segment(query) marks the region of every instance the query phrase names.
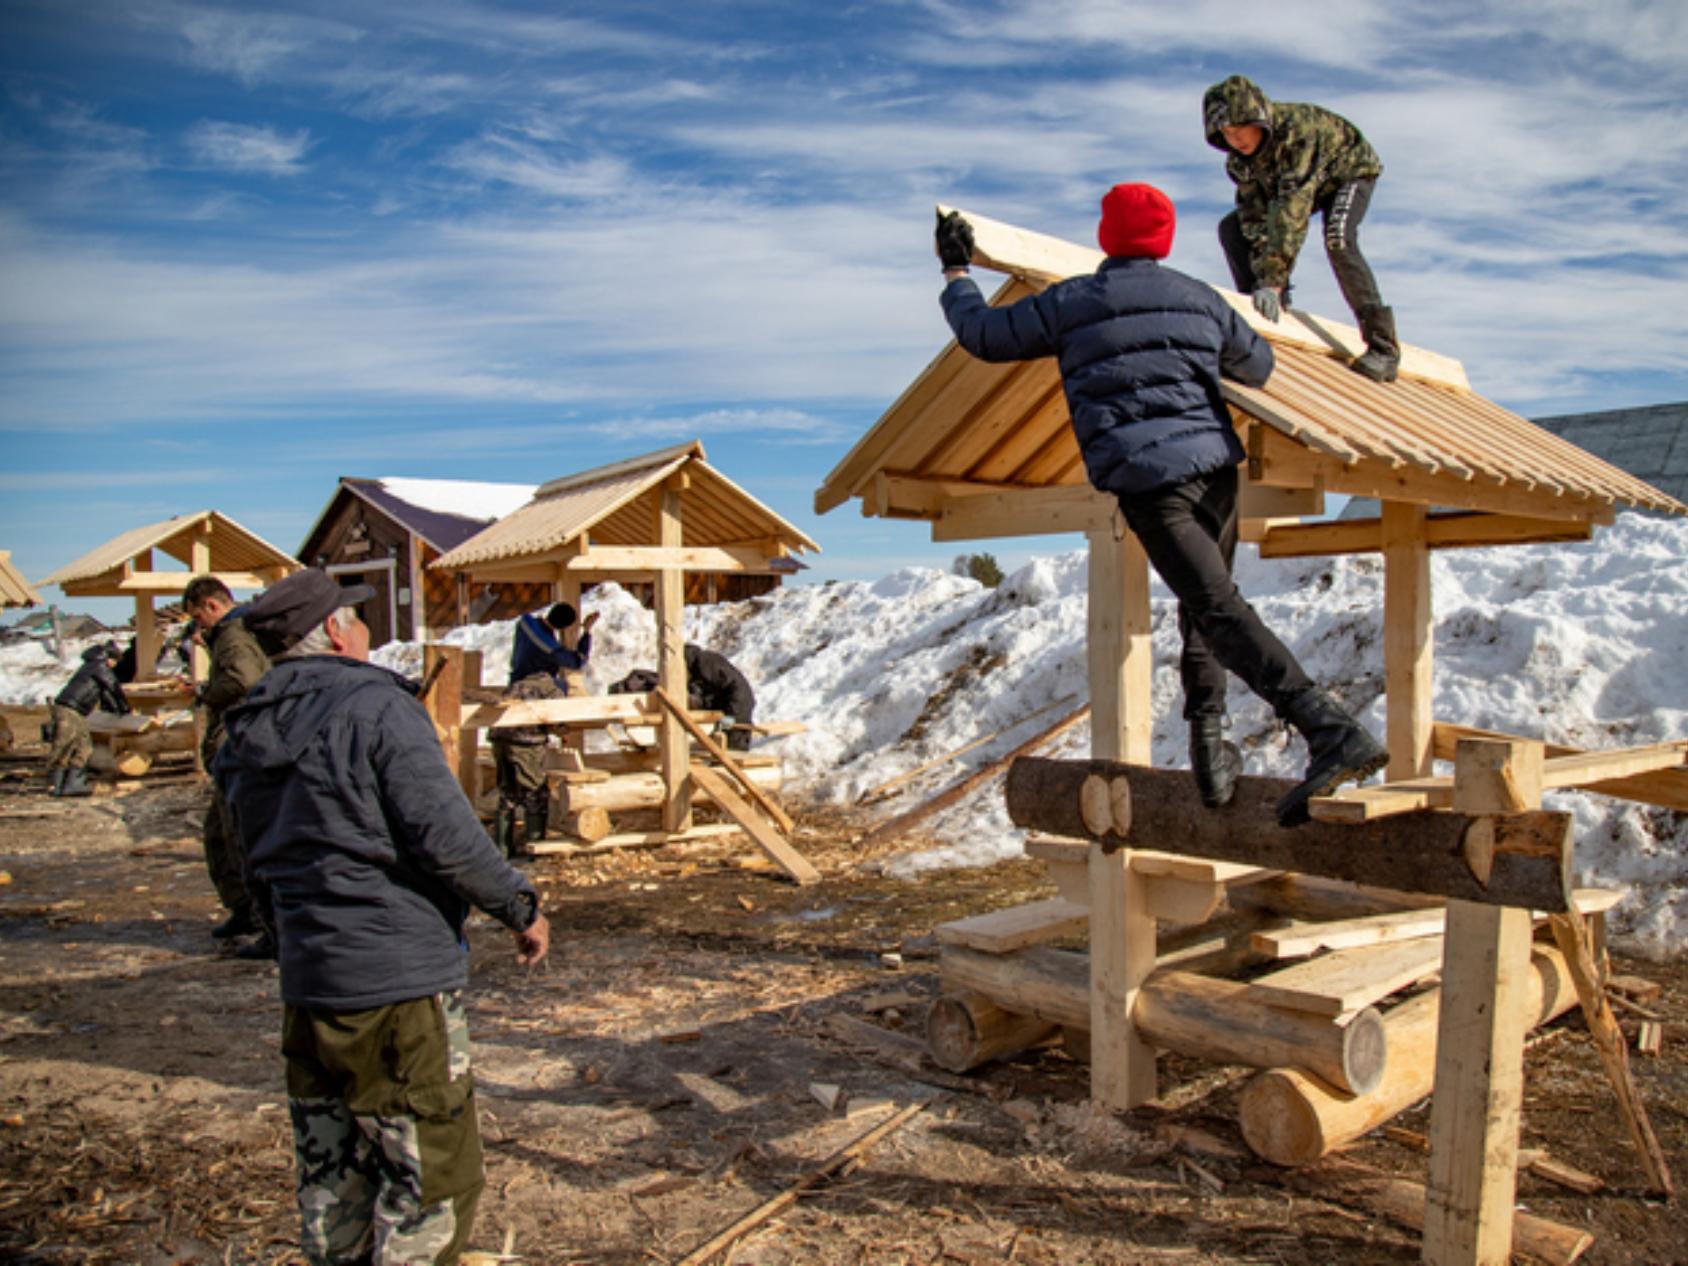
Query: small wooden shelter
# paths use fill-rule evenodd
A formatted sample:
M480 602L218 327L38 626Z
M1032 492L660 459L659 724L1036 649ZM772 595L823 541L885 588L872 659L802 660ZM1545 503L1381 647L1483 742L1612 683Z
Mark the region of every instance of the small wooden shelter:
M538 489L531 502L442 556L432 567L473 580L549 584L552 600L578 604L582 585L606 580L653 585L658 642L659 690L648 700L635 696L600 701L599 713L607 718L637 699L631 713L657 720L664 831L675 835L690 830L692 788L711 779L707 769L700 778L691 766L690 745L694 732L680 706L661 706L658 695L682 703L687 697L682 619L687 575L769 576L779 574L799 552L818 551L816 543L708 464L701 442L694 441L549 482ZM552 709L558 721L588 724L578 701L525 705L524 716ZM498 707L483 707L463 723L489 726L501 723Z
M475 586L466 578L431 568L434 561L532 499L533 484L470 482L423 479L342 477L333 495L299 548L299 558L347 581L372 585L376 596L363 608L374 646L393 640L424 640L466 623L513 618L546 602L550 583L497 582Z
M11 562L11 551L0 551L0 609L37 606L43 602L40 596Z
M1485 1014L1521 1023L1529 955L1529 899L1484 890L1499 863L1495 839L1538 807L1541 787L1586 787L1688 809L1687 743L1621 753L1569 753L1544 783L1543 746L1437 724L1431 713L1433 656L1429 551L1444 548L1585 539L1627 506L1680 515L1688 506L1474 393L1457 361L1407 346L1397 383L1375 384L1347 368L1362 344L1354 328L1296 311L1274 325L1259 318L1246 297L1220 292L1275 349L1276 369L1266 387L1223 386L1247 458L1240 501L1241 533L1269 557L1381 552L1386 570L1383 618L1390 784L1312 802L1317 823L1396 824L1331 852L1360 862L1349 869L1283 864L1297 850L1270 818L1265 790L1253 792L1252 812L1203 813L1181 774L1171 793L1189 800L1159 820L1138 800L1152 784L1149 566L1111 497L1088 487L1054 359L987 365L951 342L832 471L814 498L819 513L859 498L863 515L926 521L940 542L1082 531L1090 543L1088 641L1093 760L1021 814L1008 787L1015 821L1110 846L1051 852L1063 898L941 929L940 940L1011 955L1089 925L1088 987L1058 1016L1047 1009L1051 982L1038 960L992 959L990 1005L968 1019L968 1033L1018 1042L1029 1018L1087 1028L1093 1097L1110 1107L1129 1108L1156 1096L1156 1046L1188 1049L1192 1024L1150 986L1157 965L1156 919L1200 923L1224 900L1225 888L1289 870L1387 884L1383 862L1419 807L1472 809L1473 821L1437 827L1463 843L1473 882L1394 886L1451 895L1443 976L1462 991L1443 1005L1435 1064L1438 1089L1427 1261L1492 1261L1510 1212L1523 1028L1483 1031ZM1005 304L1100 265L1099 252L968 214L976 235L975 264L1011 274L991 302ZM1221 1046L1240 1063L1271 1049L1287 1032L1275 1007L1245 1022L1228 1000L1207 1030L1238 1025ZM1368 519L1313 522L1327 492L1378 498L1382 512ZM1324 1075L1340 1086L1358 1030L1324 1035L1336 1044ZM1459 746L1462 780L1431 777L1434 758L1452 759ZM1575 901L1553 888L1536 908L1578 915ZM1561 814L1558 865L1569 868L1569 816ZM1565 924L1561 945L1576 946L1581 924ZM1578 980L1586 1010L1599 1006ZM1310 1045L1297 1033L1286 1050Z
M197 574L215 574L232 590L261 589L300 567L297 560L216 510L204 510L129 530L38 581L40 586L57 585L67 596L94 597L133 596L135 603L135 633L139 681L149 677L162 649L155 616L154 600L160 595L179 597L188 579ZM160 553L183 564L186 570L155 567L155 556Z

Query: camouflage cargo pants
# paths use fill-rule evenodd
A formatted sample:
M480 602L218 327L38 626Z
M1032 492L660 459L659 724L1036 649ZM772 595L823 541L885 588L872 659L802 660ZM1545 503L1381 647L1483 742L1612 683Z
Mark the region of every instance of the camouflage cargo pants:
M313 1266L451 1266L466 1245L484 1180L466 1022L459 993L451 992L358 1012L325 1012L287 1006L282 1041L296 1150L302 1250Z
M87 719L72 709L54 703L51 707L51 718L54 728L54 738L47 764L49 770L61 768L78 769L86 765L93 754L93 743Z
M493 752L497 786L504 803L515 809L543 809L548 803L548 786L546 778L546 746L504 742L493 739L490 744Z

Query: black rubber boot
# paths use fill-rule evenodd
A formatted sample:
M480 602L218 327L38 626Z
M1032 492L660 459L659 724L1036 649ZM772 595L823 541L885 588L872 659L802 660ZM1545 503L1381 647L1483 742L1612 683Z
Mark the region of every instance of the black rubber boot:
M535 856L532 846L545 838L548 825L548 804L544 802L536 804L531 803L525 806L523 815L524 839L521 851L514 856L530 857Z
M210 934L214 939L226 940L260 931L260 927L249 909L240 909L231 913L229 917L212 929Z
M1224 715L1203 713L1189 720L1191 767L1203 806L1210 808L1219 808L1229 804L1235 793L1236 781L1243 768L1243 760L1237 747L1223 738Z
M65 775L57 795L67 798L92 796L93 792L83 767L64 770Z
M1275 805L1279 825L1286 828L1309 822L1308 800L1325 795L1344 783L1362 781L1386 765L1390 754L1354 718L1323 690L1309 687L1286 704L1280 714L1305 737L1309 748L1309 762L1303 782Z
M514 807L501 800L495 812L494 825L494 841L499 850L507 857L517 856L515 835L516 825L516 817Z
M1350 365L1354 371L1377 382L1384 383L1394 381L1397 377L1400 354L1392 310L1384 306L1362 309L1356 316L1368 349Z
M62 795L64 783L68 772L64 767L56 767L50 770L50 785L48 791L49 796L57 797Z
M278 959L278 952L276 944L267 931L261 931L256 938L235 950L234 958L250 961L273 961Z

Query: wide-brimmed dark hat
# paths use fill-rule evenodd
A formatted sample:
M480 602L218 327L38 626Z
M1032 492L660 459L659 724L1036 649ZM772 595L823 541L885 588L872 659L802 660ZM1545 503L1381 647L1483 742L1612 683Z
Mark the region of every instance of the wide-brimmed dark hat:
M321 568L307 568L291 574L267 589L251 602L244 616L244 622L268 655L276 655L295 645L337 610L360 605L374 595L374 589L366 584L343 586Z

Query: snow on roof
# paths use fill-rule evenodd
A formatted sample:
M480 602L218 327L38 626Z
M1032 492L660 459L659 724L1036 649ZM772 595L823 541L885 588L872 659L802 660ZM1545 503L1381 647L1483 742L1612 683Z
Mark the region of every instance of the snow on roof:
M373 480L398 499L433 512L488 522L502 518L531 500L537 485L493 482L441 480L399 477L379 477Z

